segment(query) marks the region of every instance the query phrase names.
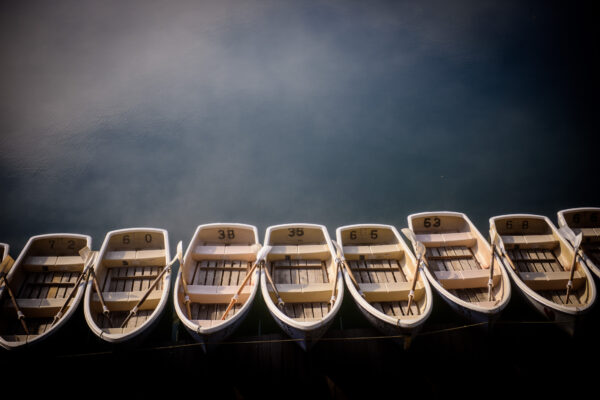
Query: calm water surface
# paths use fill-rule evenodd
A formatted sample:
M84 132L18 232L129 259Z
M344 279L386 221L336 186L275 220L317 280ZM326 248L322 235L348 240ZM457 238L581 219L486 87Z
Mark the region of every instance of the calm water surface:
M87 3L61 1L56 4L7 2L2 4L2 73L0 77L0 184L1 188L0 241L10 243L16 256L30 235L61 231L91 234L97 249L108 230L133 226L151 226L169 229L171 240L188 242L197 224L226 221L256 224L263 236L267 225L289 222L321 222L333 233L338 225L365 222L389 223L403 228L409 213L432 210L455 210L467 213L481 230L487 233L489 216L526 211L554 216L560 208L598 205L598 187L593 184L598 125L591 112L598 100L590 94L599 81L591 76L597 65L598 47L590 35L597 33L582 5L549 6L544 2L476 2L404 4L381 2L175 2L115 2Z
M446 209L465 212L486 236L489 216L519 212L544 214L555 220L558 209L600 205L597 183L599 59L597 14L587 2L508 1L402 2L367 1L174 1L31 2L3 1L0 10L0 242L8 243L15 258L31 235L54 232L89 233L97 250L109 230L135 226L150 226L168 229L172 248L181 239L187 245L197 225L214 222L239 222L257 225L262 238L268 225L290 222L311 222L325 224L332 236L339 225L373 222L405 227L408 213ZM294 344L269 347L270 355L257 346L222 347L214 358L205 358L197 348L72 359L52 359L59 371L79 372L81 386L101 388L108 378L88 386L87 369L101 366L101 377L121 364L124 383L137 365L158 365L175 375L179 386L204 380L226 388L226 398L264 397L265 393L257 383L266 372L289 378L278 383L283 390L287 381L314 396L350 397L373 393L361 369L373 365L372 379L386 379L378 389L395 391L401 377L439 398L451 388L464 399L462 367L477 371L479 393L489 393L488 378L506 376L529 382L537 397L547 365L566 366L565 382L574 364L572 346L555 330L527 331L508 326L493 344L477 331L421 340L412 354L374 340L350 345L324 344L312 354L300 354ZM259 301L239 335L279 332ZM64 352L98 352L98 346L81 320L82 338ZM345 302L344 327L365 325L348 298ZM441 368L451 372L441 379L419 372L431 367L428 360L442 358ZM242 371L253 371L245 381L232 381L218 371L232 371L232 361ZM171 322L168 315L157 343L170 345ZM14 375L48 360L11 358L24 364ZM398 373L398 360L415 367L412 374ZM340 334L343 317L339 317L331 334ZM558 361L550 356L550 347L561 355ZM498 364L497 352L507 354ZM186 366L189 376L177 375ZM540 344L531 351L527 343Z

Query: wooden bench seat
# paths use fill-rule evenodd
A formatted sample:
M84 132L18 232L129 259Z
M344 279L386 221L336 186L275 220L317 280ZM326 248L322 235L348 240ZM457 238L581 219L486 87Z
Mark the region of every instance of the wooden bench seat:
M370 245L348 246L343 247L344 256L348 259L358 259L361 255L366 259L401 259L403 252L398 244L388 244L386 245Z
M520 277L532 290L566 290L567 285L570 275L570 271L559 271L555 272L519 272ZM573 279L573 289L577 290L585 284L586 279L584 275L578 271L575 271Z
M142 297L145 293L145 291L133 291L129 292L102 292L103 298L106 305L110 311L128 311L132 309ZM160 301L163 292L159 290L152 290L150 293L144 303L138 308L141 310L153 309L157 307ZM100 312L102 310L98 294L94 292L91 303L95 310Z
M517 246L520 248L539 248L552 249L558 246L559 244L558 240L551 234L545 235L501 235L502 240L507 248L511 248Z
M408 298L412 284L412 282L397 282L395 283L359 283L360 288L364 294L367 301L372 302L383 302L409 300ZM417 281L415 288L415 300L420 299L425 293L425 288L422 282Z
M66 298L57 298L31 299L17 298L17 304L26 317L32 318L47 317L52 317L58 312L65 302ZM6 302L4 306L5 310L8 309L14 310L12 303ZM70 299L69 305L73 304L74 299Z
M476 238L469 232L461 232L457 233L443 233L421 234L416 234L417 240L429 247L439 247L462 246L471 247L476 244Z
M446 271L433 271L437 279L445 289L466 289L487 287L489 279L489 269L480 269L478 270ZM501 280L501 273L498 267L495 265L493 277L493 282L495 286Z
M330 257L331 254L326 243L319 245L283 245L273 246L269 252L269 259L274 260L284 259L287 255L292 259L307 259L307 258L324 260Z
M323 266L323 262L319 260L305 260L294 262L290 262L290 260L278 260L273 262L274 268L298 268L302 269L307 268L307 269L322 268Z
M83 259L79 256L29 256L24 260L23 265L25 271L32 272L44 272L48 271L55 272L80 272L83 268Z
M600 228L571 228L575 235L582 233L585 238L596 238L600 239Z
M222 286L204 285L188 285L188 294L192 303L208 304L229 303L239 288L239 285L226 285ZM243 302L248 299L254 287L248 283L243 289L238 298L238 302Z
M165 249L152 249L150 250L142 250L112 251L104 253L103 264L107 267L136 266L162 266L166 265Z
M253 261L256 259L256 255L260 247L257 243L253 245L204 245L196 246L192 254L192 258L196 261L209 260L234 260Z
M328 302L331 297L333 286L329 283L313 283L309 284L276 284L278 290L283 301L292 303L313 302ZM270 293L275 303L277 302L272 291L272 288L269 286Z

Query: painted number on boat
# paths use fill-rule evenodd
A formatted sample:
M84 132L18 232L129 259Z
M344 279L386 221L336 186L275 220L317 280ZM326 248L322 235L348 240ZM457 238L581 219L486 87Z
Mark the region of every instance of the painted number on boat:
M230 229L226 230L219 229L218 232L219 236L218 237L219 239L223 239L227 238L229 239L233 239L235 238L235 234L234 230Z
M124 235L122 239L122 243L125 244L130 244L130 239L129 235Z
M73 240L68 240L67 243L67 249L75 250L75 241ZM55 249L54 248L56 241L53 239L49 239L49 244L51 249Z
M373 229L370 231L370 235L371 239L377 239L378 237L378 231L377 229ZM355 240L358 238L356 230L352 230L349 235L351 240Z
M506 229L513 229L513 221L511 220L507 220L506 223ZM529 228L528 224L528 220L524 220L523 222L522 220L521 228L523 229L527 229Z
M431 226L435 227L439 227L441 225L441 221L440 218L436 217L433 218L433 225L430 217L424 219L423 226L427 228L431 227Z
M288 232L289 232L288 236L290 237L299 236L303 236L304 234L303 228L288 228Z
M152 235L150 234L146 234L145 237L145 242L147 243L151 243L152 241Z

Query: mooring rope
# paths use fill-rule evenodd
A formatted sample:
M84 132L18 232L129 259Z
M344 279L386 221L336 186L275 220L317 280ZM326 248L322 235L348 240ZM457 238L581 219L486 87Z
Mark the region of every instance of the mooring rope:
M401 335L381 335L363 336L341 337L321 337L318 341L325 342L361 341L368 340L384 340L410 338L410 335ZM264 339L250 340L224 341L211 343L211 345L255 345L281 343L296 342L302 341L304 339L284 338L277 339ZM171 350L198 347L203 345L196 342L194 343L188 343L142 348L132 350L135 352L158 351L165 350ZM478 326L487 325L487 322L476 323L463 325L418 333L416 337L423 336L428 336L466 329ZM562 322L556 321L496 321L494 325L549 325L559 324ZM98 352L71 354L59 355L58 358L76 358L102 356L114 354L114 351L105 351L103 352Z

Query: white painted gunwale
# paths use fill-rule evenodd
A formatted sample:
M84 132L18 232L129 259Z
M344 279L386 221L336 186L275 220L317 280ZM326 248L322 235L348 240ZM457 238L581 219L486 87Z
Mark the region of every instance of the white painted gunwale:
M361 307L375 318L392 326L396 326L405 329L413 329L422 325L427 319L431 313L432 309L433 299L432 291L427 277L423 273L423 268L419 265L420 276L425 288L425 298L426 302L424 310L418 318L398 318L389 316L379 311L374 307L359 294L346 270L344 273L344 278L348 289L354 299ZM396 238L406 257L410 258L411 265L416 265L416 260L412 252L395 227L391 225L379 224L354 224L336 228L336 240L344 257L343 250L342 232L348 230L368 228L385 229L391 230Z
M119 343L123 343L131 341L148 329L157 321L165 307L169 297L170 284L171 278L171 272L166 272L163 278L162 294L159 303L149 318L141 325L135 329L125 334L110 334L98 327L93 318L90 306L90 302L94 289L92 280L88 279L84 303L84 314L87 324L94 334L104 341L115 344ZM127 228L110 231L106 234L103 244L95 261L94 268L95 272L103 259L108 247L109 242L111 237L118 234L146 232L163 234L166 263L169 263L171 258L170 251L168 233L165 229L145 227L139 227L135 228Z
M248 309L252 306L258 290L260 276L258 266L253 273L252 280L254 283L250 296L244 304L236 314L217 325L206 328L201 327L187 318L186 311L182 308L186 306L180 303L178 294L184 292L181 283L182 266L180 266L175 285L173 297L176 313L180 320L188 330L195 332L201 335L214 335L224 330L230 326L238 322L237 320L245 317ZM186 250L184 257L184 265L187 265L188 261L192 256L192 253L201 231L206 229L222 227L234 227L252 230L257 246L257 255L261 247L259 240L258 231L256 227L252 225L237 223L211 223L198 226L193 235L189 245Z
M9 255L9 245L5 243L0 243L0 248L2 248L2 254L0 258L0 262L2 262L3 261L5 257Z
M85 293L86 281L82 280L79 285L77 292L72 300L71 305L58 322L47 331L40 335L29 335L25 341L21 342L7 341L0 336L0 346L9 349L15 349L41 342L56 332L69 321L72 316L77 310L82 299ZM12 277L21 266L22 262L26 258L31 247L35 241L40 240L54 238L68 238L85 239L87 247L91 249L92 243L92 238L88 235L69 233L52 233L33 236L29 239L25 246L15 261L12 268L6 277L8 282L12 281ZM8 245L6 245L6 255L8 255ZM1 296L4 289L1 289L0 296Z
M502 262L496 254L495 259L495 266L499 266L501 271L503 288L503 296L494 306L484 307L465 301L454 295L442 286L428 268L424 269L428 279L437 291L444 297L451 302L463 308L492 317L492 316L501 312L506 307L510 300L511 296L511 290L510 279ZM407 218L409 229L414 232L412 221L416 218L432 216L443 216L458 217L465 220L470 228L470 233L477 236L486 247L486 252L491 253L491 247L488 242L474 225L467 215L459 212L445 211L437 212L425 212L410 214Z
M268 291L269 286L264 271L261 272L261 290L263 298L269 310L273 316L286 325L291 327L304 333L317 330L322 327L328 325L334 318L341 306L343 300L344 288L343 276L337 267L332 267L337 270L337 293L335 302L329 313L319 320L311 322L301 321L297 321L289 317L282 312L272 300ZM267 228L265 239L265 246L271 246L275 244L270 243L271 232L282 229L293 228L301 228L320 229L325 237L331 256L330 264L335 263L336 255L335 251L327 230L324 225L305 223L290 223L271 226ZM265 255L265 259L268 259L268 251Z
M585 274L590 293L588 302L585 307L566 307L547 299L540 295L523 282L518 273L513 270L502 255L502 262L505 269L510 275L513 281L522 292L531 299L541 305L568 316L576 316L586 313L593 305L596 299L596 289L592 275L584 263L579 263ZM496 216L490 218L490 229L496 232L496 221L508 218L522 218L539 219L545 221L551 229L554 236L568 248L572 249L568 241L559 234L557 229L548 217L542 215L528 214L505 214ZM500 241L502 238L499 233Z
M573 231L566 221L565 215L578 212L600 212L600 207L579 207L575 208L566 209L558 211L557 215L558 223L559 228L565 228L570 230L574 235ZM584 261L589 270L594 273L599 280L600 278L600 265L596 265L584 252ZM573 248L572 244L567 240L567 241L571 246Z

